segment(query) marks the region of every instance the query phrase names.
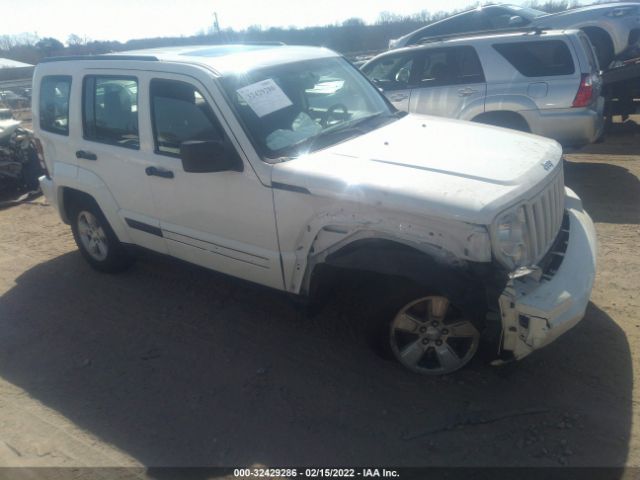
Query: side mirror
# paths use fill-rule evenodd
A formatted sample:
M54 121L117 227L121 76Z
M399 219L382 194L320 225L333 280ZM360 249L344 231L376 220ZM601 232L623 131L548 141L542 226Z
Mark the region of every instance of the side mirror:
M194 173L199 173L229 171L243 171L243 165L242 161L235 152L230 152L223 141L186 141L181 144L180 153L184 171Z

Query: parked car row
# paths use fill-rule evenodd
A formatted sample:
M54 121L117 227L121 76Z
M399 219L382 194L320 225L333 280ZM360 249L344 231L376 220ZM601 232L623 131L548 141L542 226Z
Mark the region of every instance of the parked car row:
M528 96L533 113L521 114L534 128L553 102L574 124L597 115L597 79L579 33L547 33L532 40L547 43L528 52L553 61L534 65L544 74L537 78L515 58L514 51L530 49L531 37L514 35L468 42L464 40L400 51L374 61L366 70L384 87L402 87L386 93L407 95L399 101L410 113L398 111L364 75L338 54L324 48L246 45L185 47L82 58L50 59L37 65L34 76L34 127L44 174L40 179L42 190L71 228L81 254L97 270L116 273L132 265L131 245L145 248L317 302L344 270L378 275L389 288L368 319L388 352L407 368L422 374L447 374L464 366L475 356L482 340L490 343L500 362L521 358L548 344L579 322L585 313L595 274L596 240L594 226L576 194L564 186L562 150L558 142L530 134L418 113L425 105L442 104L441 114L472 111L483 114L497 96L516 105ZM584 138L595 136L598 125L579 128ZM502 86L500 82L518 75L518 85ZM442 94L431 97L429 83Z
M376 57L363 65L362 70L399 110L469 120L533 133L555 139L566 147L579 147L597 140L603 133L604 99L601 95L602 83L597 61L587 35L580 30L536 31L463 35L429 42L416 46L391 50Z
M9 138L20 125L21 121L14 118L11 110L7 108L0 108L0 146L4 143L8 142Z
M0 103L1 103L8 107L15 109L28 107L30 102L30 98L18 94L11 90L2 90L0 93Z

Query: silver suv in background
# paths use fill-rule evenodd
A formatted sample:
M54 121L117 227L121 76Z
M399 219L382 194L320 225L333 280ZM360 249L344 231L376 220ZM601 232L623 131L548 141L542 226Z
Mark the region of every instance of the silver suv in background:
M399 110L469 120L528 132L555 139L566 147L579 147L597 140L602 133L603 125L604 98L600 95L602 84L597 60L587 36L579 30L563 31L529 31L454 37L430 41L422 45L385 52L364 64L362 70Z
M615 57L638 44L640 40L640 4L633 2L624 2L620 3L601 3L570 9L563 12L551 14L539 10L508 4L486 5L471 9L425 26L389 43L391 49L418 44L428 37L473 32L514 28L531 27L547 29L581 29L589 38L594 47L601 67L605 70Z

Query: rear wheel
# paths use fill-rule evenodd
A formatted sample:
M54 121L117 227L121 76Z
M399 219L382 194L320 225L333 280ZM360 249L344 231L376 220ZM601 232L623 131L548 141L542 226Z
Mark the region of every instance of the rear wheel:
M103 272L112 273L123 271L133 263L133 258L117 238L95 201L86 198L77 201L71 208L71 225L74 238L83 256L93 268Z

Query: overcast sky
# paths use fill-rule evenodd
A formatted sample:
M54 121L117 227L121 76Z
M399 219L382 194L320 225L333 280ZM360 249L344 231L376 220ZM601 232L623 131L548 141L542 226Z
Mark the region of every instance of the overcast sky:
M297 26L323 25L342 21L351 17L358 17L368 22L374 22L381 10L402 14L411 14L425 9L432 13L464 8L474 4L473 0L266 0L105 0L99 2L94 0L21 0L14 5L16 10L12 20L3 22L0 34L36 33L40 37L54 37L64 42L73 33L95 40L126 40L146 37L192 35L213 25L213 12L217 12L221 28L241 29L252 25L273 26ZM511 0L516 4L522 4L525 0Z

